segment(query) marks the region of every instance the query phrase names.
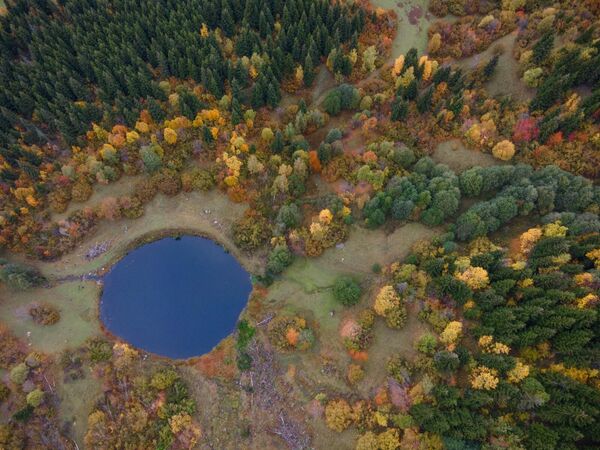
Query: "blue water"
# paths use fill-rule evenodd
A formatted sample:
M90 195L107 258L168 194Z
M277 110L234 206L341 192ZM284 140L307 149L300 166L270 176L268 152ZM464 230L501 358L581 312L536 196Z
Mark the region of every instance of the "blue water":
M156 354L173 358L184 358L201 355L208 352L234 330L238 318L248 299L251 289L250 277L233 256L211 240L192 236L185 236L179 239L166 238L144 245L130 252L104 276L104 288L100 304L100 318L109 331L136 347Z

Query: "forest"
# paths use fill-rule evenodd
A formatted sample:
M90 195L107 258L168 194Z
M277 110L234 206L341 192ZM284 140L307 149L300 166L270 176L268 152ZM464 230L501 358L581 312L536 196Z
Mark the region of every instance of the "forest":
M593 0L410 0L395 3L382 0L0 0L0 448L110 449L114 448L221 449L259 448L388 450L403 449L594 449L600 445L600 6ZM99 314L103 285L110 267L135 248L166 235L198 234L218 242L250 275L253 289L232 334L208 353L183 360L148 353L108 331Z

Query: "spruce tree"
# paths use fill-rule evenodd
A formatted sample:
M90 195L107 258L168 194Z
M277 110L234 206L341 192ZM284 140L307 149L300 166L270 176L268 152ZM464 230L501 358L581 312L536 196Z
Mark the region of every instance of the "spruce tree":
M424 93L420 95L416 102L417 110L422 114L430 110L433 93L433 87L429 87Z
M398 121L405 120L408 114L408 102L399 96L397 96L392 103L391 120Z
M243 120L243 114L241 106L237 98L235 96L232 100L231 105L231 120L234 125L236 125L242 122Z
M533 55L532 59L535 64L541 64L550 54L552 50L554 42L554 36L552 32L548 32L543 35L533 47Z
M277 130L275 134L274 138L271 144L271 148L272 152L276 154L280 154L283 151L284 147L284 142L282 133L278 130Z
M316 75L313 62L311 57L310 52L306 57L303 68L304 70L304 76L303 80L306 87L310 87L315 79Z

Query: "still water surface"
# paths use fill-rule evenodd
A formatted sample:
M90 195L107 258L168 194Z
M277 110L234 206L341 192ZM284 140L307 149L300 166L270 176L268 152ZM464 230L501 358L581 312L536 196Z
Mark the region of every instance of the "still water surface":
M184 236L180 238L165 238L144 245L130 252L114 266L104 278L104 287L100 305L100 318L110 332L138 348L167 357L182 358L201 355L208 352L233 330L240 314L247 302L251 289L250 277L234 257L210 239L193 236Z

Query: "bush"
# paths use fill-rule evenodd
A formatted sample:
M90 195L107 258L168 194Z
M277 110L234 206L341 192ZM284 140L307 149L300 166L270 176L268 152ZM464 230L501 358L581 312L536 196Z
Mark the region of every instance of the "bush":
M437 345L437 339L433 334L427 333L420 337L416 344L416 348L418 351L427 355L434 355Z
M234 244L242 250L253 250L261 246L268 240L271 235L270 225L267 219L257 212L253 211L248 211L244 216L233 224L232 228Z
M362 292L359 283L350 277L342 276L335 281L333 288L333 295L336 301L337 301L345 306L351 306L356 304L359 302Z
M328 133L325 139L325 142L329 144L333 143L335 141L342 139L343 136L341 131L340 130L336 128L332 128Z
M334 431L341 432L345 430L352 422L353 414L350 406L343 398L338 400L333 400L328 403L325 408L325 415L327 426Z
M4 260L0 260L0 280L8 285L11 289L18 290L25 290L42 285L48 280L36 269L30 266L14 263L9 263Z
M44 392L40 389L38 388L28 393L26 397L26 401L29 406L34 407L34 408L39 406L42 402L44 398Z
M182 186L184 191L188 192L193 191L208 191L212 189L215 185L215 181L213 176L211 172L203 169L196 168L188 172L183 173L181 176Z
M27 378L29 374L29 370L28 366L24 363L20 363L11 369L9 377L12 382L19 385L24 383Z
M178 373L171 369L164 369L158 371L153 375L151 379L150 384L153 388L159 390L163 390L167 389L172 386L175 381L179 378Z
M29 309L29 314L32 318L35 323L39 325L52 325L56 323L60 320L60 314L57 308L49 304L46 303L42 304L37 304L33 306Z
M287 267L293 262L294 256L291 252L286 245L277 245L271 252L268 257L267 266L267 271L273 275L280 274Z
M0 382L0 404L7 400L10 395L10 389L4 383Z
M109 342L103 339L99 338L90 338L86 343L87 348L91 362L96 363L110 360L113 354L112 347Z

